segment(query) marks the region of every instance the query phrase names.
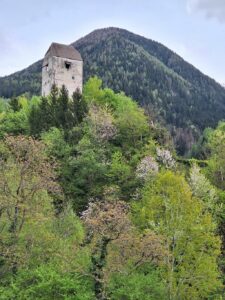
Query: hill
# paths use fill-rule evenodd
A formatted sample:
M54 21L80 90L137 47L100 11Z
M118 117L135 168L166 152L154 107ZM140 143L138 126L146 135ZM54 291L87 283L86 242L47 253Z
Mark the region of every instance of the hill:
M96 30L72 44L80 51L84 61L84 80L86 81L90 76L97 75L103 80L103 85L111 88L116 91L123 91L144 106L154 119L159 120L169 128L181 153L188 149L205 127L214 127L218 121L224 118L225 114L225 91L223 87L215 81L202 73L175 53L159 43L122 29L114 28L101 29ZM26 69L6 77L0 78L0 95L6 97L11 97L26 92L33 94L39 94L41 82L41 60Z

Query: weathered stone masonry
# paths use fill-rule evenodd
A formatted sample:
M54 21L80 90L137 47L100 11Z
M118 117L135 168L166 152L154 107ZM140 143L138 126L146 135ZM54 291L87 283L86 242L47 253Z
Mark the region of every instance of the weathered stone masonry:
M42 73L42 96L46 96L50 94L51 90L53 84L56 84L59 88L64 84L68 90L70 97L77 88L82 92L83 78L83 61L80 54L76 49L71 46L56 43L52 43L46 54L43 62Z

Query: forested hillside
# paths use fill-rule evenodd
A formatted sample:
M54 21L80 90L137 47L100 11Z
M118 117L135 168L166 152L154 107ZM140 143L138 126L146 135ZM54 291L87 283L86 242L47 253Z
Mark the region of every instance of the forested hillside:
M159 121L167 126L172 134L178 150L182 154L189 149L204 128L216 126L217 122L225 117L225 89L213 80L206 76L173 52L164 46L156 42L134 34L126 30L114 28L96 30L85 37L72 44L80 51L84 61L84 78L85 82L90 76L96 75L103 80L103 85L117 91L124 91L126 95L130 96L143 106L144 106L153 119ZM0 79L0 95L6 98L19 95L25 92L29 92L32 94L39 94L41 82L41 60L25 70Z
M167 133L163 128L156 127L135 101L121 93L116 93L110 89L102 87L102 81L96 77L87 80L82 96L77 90L70 100L65 86L60 90L54 85L50 96L43 98L35 96L28 100L25 96L0 101L0 300L62 299L85 300L187 300L224 299L225 251L225 153L225 123L220 122L216 129L207 130L195 150L199 159L181 159L177 157Z

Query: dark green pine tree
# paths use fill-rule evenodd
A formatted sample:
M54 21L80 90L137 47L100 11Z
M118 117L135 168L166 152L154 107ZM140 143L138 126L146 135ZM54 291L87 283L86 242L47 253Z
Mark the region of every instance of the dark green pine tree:
M40 116L41 116L40 112L40 108L36 106L32 106L29 117L30 133L33 136L39 136L40 133L42 129L42 122L40 122Z
M82 121L84 117L87 112L87 106L86 102L82 96L82 95L79 89L75 89L77 90L73 93L72 100L72 111L74 118L75 126L82 122Z
M10 99L9 104L11 109L15 112L19 111L22 107L20 103L19 104L19 99L17 97L13 97L15 98Z
M50 99L50 103L52 118L52 126L57 127L58 127L59 123L58 125L57 113L59 104L59 90L55 83L53 85L51 90Z
M72 129L77 126L81 123L84 117L87 112L87 105L81 94L79 90L74 93L72 99L69 98L68 91L63 84L62 88L59 90L57 86L53 84L50 95L47 97L42 97L40 104L37 106L33 106L31 110L29 119L30 125L30 131L32 135L39 136L44 131L48 131L51 127L55 127L63 129L65 137L68 140L71 135ZM75 130L73 133L77 132Z
M42 97L41 101L39 105L40 106L32 106L29 118L30 130L31 135L38 136L43 132L49 130L53 125L53 120L52 116L51 107L48 101L48 98L44 97Z
M40 111L40 117L39 122L43 123L42 124L42 131L46 131L50 129L52 127L53 123L53 119L52 115L51 106L49 102L47 97L43 97L39 107Z
M69 98L68 91L65 86L64 84L60 90L58 101L57 118L58 126L56 127L60 127L64 129L68 129L70 127L69 124L71 121L71 119L69 109Z

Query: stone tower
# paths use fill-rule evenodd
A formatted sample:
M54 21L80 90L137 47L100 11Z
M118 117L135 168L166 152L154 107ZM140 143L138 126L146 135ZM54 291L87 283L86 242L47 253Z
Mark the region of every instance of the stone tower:
M83 74L83 61L79 52L72 46L65 45L56 43L52 43L46 54L44 58L42 69L42 96L46 96L50 94L51 90L53 84L56 84L59 88L64 84L68 90L70 97L77 88L82 92Z

